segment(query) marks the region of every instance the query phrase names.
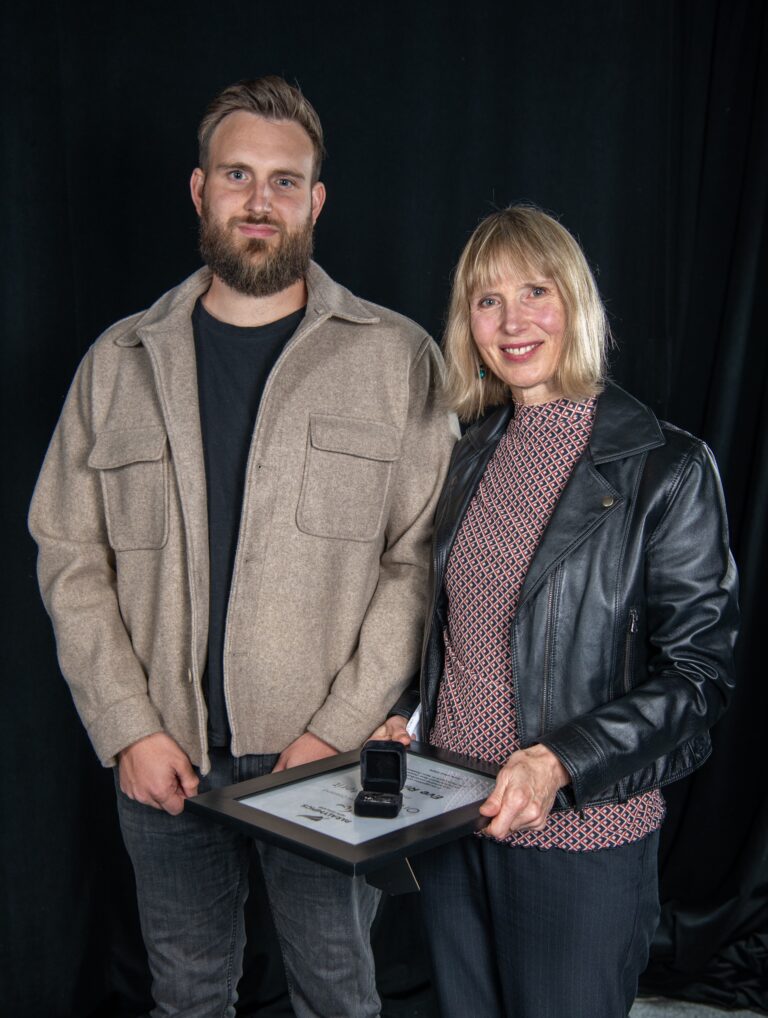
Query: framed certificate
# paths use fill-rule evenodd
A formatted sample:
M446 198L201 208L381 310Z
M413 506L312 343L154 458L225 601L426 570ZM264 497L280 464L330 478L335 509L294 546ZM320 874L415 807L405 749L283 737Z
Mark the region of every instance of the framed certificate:
M351 875L383 870L411 856L484 827L490 821L477 811L495 785L496 767L413 741L407 751L407 770L401 811L395 819L360 817L353 813L354 798L361 789L359 749L295 768L210 791L186 801L185 809L237 828L255 838L267 841Z

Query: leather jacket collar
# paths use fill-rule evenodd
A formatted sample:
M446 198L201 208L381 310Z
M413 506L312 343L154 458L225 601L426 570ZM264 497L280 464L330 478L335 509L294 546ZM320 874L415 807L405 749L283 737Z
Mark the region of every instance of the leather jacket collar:
M664 444L664 438L658 420L648 408L612 382L607 382L599 398L591 436L588 446L591 459L596 464L604 463L648 450ZM465 438L470 445L479 451L496 445L504 433L514 412L514 404L510 403L493 409L467 431Z

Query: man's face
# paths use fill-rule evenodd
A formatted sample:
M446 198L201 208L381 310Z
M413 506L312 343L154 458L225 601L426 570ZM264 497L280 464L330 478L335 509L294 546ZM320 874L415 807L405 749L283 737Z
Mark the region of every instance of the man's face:
M234 290L255 297L269 296L286 288L305 276L311 256L313 227L325 200L325 189L321 183L312 184L314 150L310 138L301 126L292 121L272 121L241 110L224 117L210 139L208 171L194 170L191 181L192 198L200 218L200 248L202 257L220 279Z

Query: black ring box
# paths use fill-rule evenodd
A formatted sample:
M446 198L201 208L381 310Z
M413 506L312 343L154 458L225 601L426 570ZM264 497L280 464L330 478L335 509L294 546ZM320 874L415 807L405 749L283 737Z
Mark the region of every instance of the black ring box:
M401 792L405 782L407 771L406 748L401 742L387 740L369 740L362 748L360 758L362 791L358 793L354 805L354 812L356 816L392 819L399 814L403 798Z

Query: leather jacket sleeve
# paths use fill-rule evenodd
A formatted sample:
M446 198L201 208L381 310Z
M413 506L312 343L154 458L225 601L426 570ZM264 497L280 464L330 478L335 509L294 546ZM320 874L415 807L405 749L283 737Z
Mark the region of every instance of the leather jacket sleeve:
M573 779L566 796L577 806L708 729L725 710L733 688L732 658L738 621L736 569L729 551L725 505L715 463L705 444L695 442L671 486L667 506L645 545L645 599L638 625L645 647L645 667L621 696L575 718L539 740L559 757Z

